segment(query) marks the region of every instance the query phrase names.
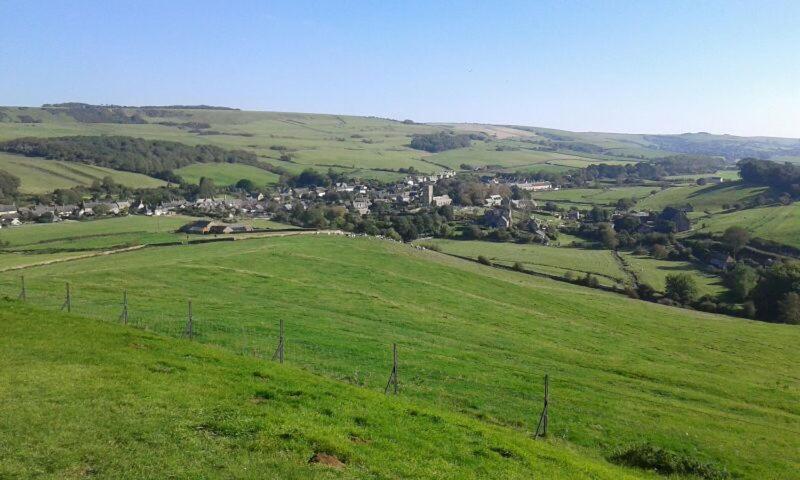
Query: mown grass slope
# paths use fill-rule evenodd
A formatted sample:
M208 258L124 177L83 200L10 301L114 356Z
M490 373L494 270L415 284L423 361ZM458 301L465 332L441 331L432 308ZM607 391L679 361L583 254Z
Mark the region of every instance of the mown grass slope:
M166 185L166 182L141 174L119 171L107 168L91 165L15 155L0 152L0 170L5 170L21 179L20 191L24 193L37 193L50 192L58 188L71 188L77 186L87 186L106 177L111 177L116 183L130 187L146 187L153 188Z
M293 479L324 478L576 478L607 479L648 477L584 456L558 441L535 441L524 434L437 409L416 405L411 401L317 377L298 368L235 355L218 348L158 336L137 329L28 308L16 302L2 301L0 351L0 478L107 479L174 478L270 478ZM341 470L308 461L317 452L332 455L346 464Z
M286 320L287 357L292 364L381 392L387 380L391 342L399 343L404 397L525 432L534 428L540 408L542 375L551 374L551 435L592 450L599 458L609 455L620 445L647 442L726 467L744 478L792 478L800 467L800 350L800 329L671 308L492 268L395 243L368 238L324 237L293 237L147 249L24 270L30 303L56 309L63 303L63 282L71 282L74 312L114 321L119 317L122 289L128 290L131 320L177 336L184 329L187 299L192 299L197 339L250 353L270 354L276 348L278 319ZM19 272L0 274L0 293L16 296Z
M732 226L740 226L746 228L753 236L798 248L800 248L800 204L794 202L792 205L782 206L773 206L742 210L719 214L699 220L697 227L699 231L715 233L720 233Z
M279 180L279 176L268 171L248 165L238 164L229 164L194 164L178 169L175 173L182 177L187 182L198 184L201 178L204 177L212 179L217 186L225 186L232 185L242 179L248 179L254 182L256 186L261 187L268 185L276 184Z
M476 259L480 256L484 256L492 262L504 266L512 266L516 263L520 263L524 269L550 275L563 276L570 271L577 278L588 273L597 276L600 283L609 286L626 283L628 276L614 258L611 250L587 249L568 247L545 246L540 244L522 244L497 242L433 239L420 241L421 245L433 245L445 253Z

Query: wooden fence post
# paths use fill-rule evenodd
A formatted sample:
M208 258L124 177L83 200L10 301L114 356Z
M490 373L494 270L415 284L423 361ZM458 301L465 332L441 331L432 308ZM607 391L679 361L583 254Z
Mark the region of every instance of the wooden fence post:
M393 392L396 396L399 390L398 381L398 367L397 344L393 342L393 359L392 368L389 379L385 388L385 394L388 394L390 386L393 386Z
M66 282L66 295L65 300L61 307L61 311L63 311L66 307L67 313L71 312L71 299L70 286L69 282Z
M127 325L128 321L128 304L127 291L126 289L123 293L123 307L122 312L120 316L120 321Z
M188 302L188 315L186 327L185 326L184 336L192 340L194 336L193 328L193 324L192 303L190 299Z
M284 363L285 340L284 333L284 321L282 318L279 323L279 340L277 348L273 356L273 360L277 359L281 364Z
M20 275L21 285L21 290L18 299L24 301L26 300L26 292L25 279L24 275Z
M543 409L535 433L535 437L543 437L547 435L548 423L548 416L549 394L549 375L546 374L544 378L544 398Z

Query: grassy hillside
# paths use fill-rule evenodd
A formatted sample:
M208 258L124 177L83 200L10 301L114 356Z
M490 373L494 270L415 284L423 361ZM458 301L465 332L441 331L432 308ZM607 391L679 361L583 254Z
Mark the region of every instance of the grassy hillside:
M641 282L648 284L660 292L665 292L666 276L670 274L683 273L688 273L695 279L700 295L710 294L715 296L727 291L718 275L713 275L702 272L692 263L684 261L660 260L647 256L636 255L624 252L620 254Z
M231 185L242 179L248 179L254 182L258 186L275 184L279 181L279 176L273 173L252 166L241 164L196 164L181 168L175 172L185 180L191 183L199 183L201 177L207 177L213 179L216 186L224 186Z
M101 180L108 175L117 183L131 187L155 187L166 185L166 182L145 175L129 172L124 172L97 166L27 157L0 152L0 170L4 170L20 178L21 182L20 191L26 193L38 193L49 192L59 188L69 188L80 185L87 186L96 180Z
M534 477L604 479L645 477L584 456L558 441L535 441L520 432L480 422L465 415L450 413L315 376L294 367L234 355L221 349L160 337L151 333L76 317L39 311L6 301L0 311L4 333L0 338L0 418L0 478L242 478L530 478ZM332 455L346 464L341 470L308 462L317 452Z
M0 241L5 242L0 255L0 264L7 258L7 253L25 253L31 256L50 253L80 251L88 251L183 241L187 239L186 235L175 231L182 225L198 220L198 217L175 215L157 217L151 216L132 215L121 217L84 221L68 221L52 224L27 224L0 230ZM296 227L263 219L247 219L246 223L258 229L291 229ZM209 239L215 236L190 236L190 240Z
M719 185L703 186L692 185L668 188L642 200L637 207L655 210L660 210L667 206L680 206L691 204L698 213L707 210L714 212L722 210L724 205L733 205L739 203L744 203L766 190L766 187L754 187L738 182L727 182Z
M774 206L750 209L715 215L709 218L704 218L698 221L698 231L720 233L730 226L741 226L750 231L752 236L800 248L800 204L796 203L786 206Z
M630 443L647 442L722 465L745 478L791 478L800 466L800 379L797 375L799 330L792 326L765 324L671 308L483 266L395 243L368 238L324 237L292 237L149 249L26 269L29 303L55 309L63 302L63 281L72 284L73 312L115 321L119 316L122 289L129 291L131 321L177 336L184 328L187 299L193 298L197 339L245 352L270 353L275 347L278 318L287 324L287 357L292 364L377 391L384 388L392 341L399 344L404 398L461 413L488 423L525 431L533 429L540 406L542 374L551 373L551 432L553 437L584 447L599 459ZM0 274L0 292L13 297L18 291L18 272Z
M615 203L620 199L635 199L640 200L646 198L651 195L653 191L658 191L658 187L640 186L626 187L586 188L578 188L564 189L555 191L537 192L532 195L539 203L552 201L563 206L575 206L582 209L585 209L595 205L607 206Z
M563 277L568 271L577 277L590 273L597 276L600 283L609 286L626 283L627 275L615 260L610 250L596 250L576 248L547 246L536 244L527 244L523 245L512 243L435 239L418 242L424 245L434 245L445 253L476 259L483 255L494 263L506 266L512 266L518 262L527 270Z

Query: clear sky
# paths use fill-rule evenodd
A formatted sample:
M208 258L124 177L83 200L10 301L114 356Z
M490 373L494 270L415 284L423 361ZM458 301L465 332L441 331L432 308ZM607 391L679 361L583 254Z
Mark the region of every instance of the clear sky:
M246 109L372 115L420 121L465 121L531 125L577 130L662 133L697 132L800 137L800 1L603 1L408 2L384 0L357 2L317 1L80 1L0 0L0 104L33 106L50 102L73 101L134 105L153 104L214 104Z

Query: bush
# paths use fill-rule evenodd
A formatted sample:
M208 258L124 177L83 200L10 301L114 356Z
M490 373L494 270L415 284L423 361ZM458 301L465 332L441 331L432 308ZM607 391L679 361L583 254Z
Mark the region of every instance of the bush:
M513 270L520 272L524 271L524 269L521 263L519 262L515 262L512 267Z
M692 301L696 298L698 291L697 285L695 279L690 275L686 273L679 273L677 274L670 274L666 276L666 288L665 290L666 296L680 303L688 303Z
M609 459L614 463L654 471L662 475L693 475L703 479L712 480L721 480L731 478L730 473L725 469L712 463L702 462L683 453L671 451L648 443L645 443L624 448L617 451Z
M477 257L477 261L483 265L492 266L492 262L486 257L484 255L480 255Z

